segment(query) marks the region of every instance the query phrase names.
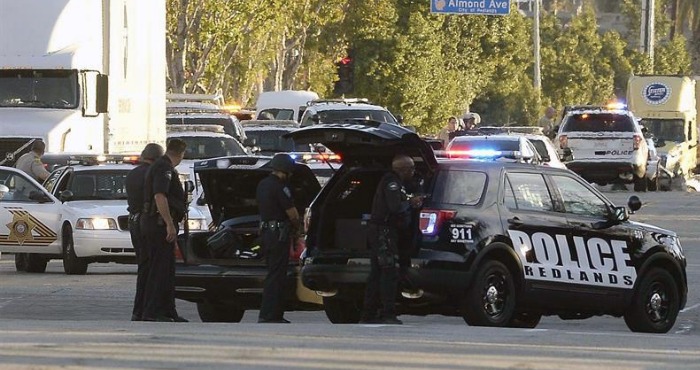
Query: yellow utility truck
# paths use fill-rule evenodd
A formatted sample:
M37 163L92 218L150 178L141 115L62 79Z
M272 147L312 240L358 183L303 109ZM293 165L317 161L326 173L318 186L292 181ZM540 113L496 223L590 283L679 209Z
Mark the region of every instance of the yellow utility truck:
M652 188L669 188L678 180L691 180L698 162L698 112L700 108L700 76L695 77L672 75L640 75L629 78L627 92L628 107L640 121L646 136L654 145L650 152L656 152L656 159L651 157L647 173Z

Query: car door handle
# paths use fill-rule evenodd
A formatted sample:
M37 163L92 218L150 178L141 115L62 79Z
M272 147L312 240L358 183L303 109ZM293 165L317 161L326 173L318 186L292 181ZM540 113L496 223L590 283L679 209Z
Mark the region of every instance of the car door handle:
M513 225L522 225L523 223L523 222L520 218L516 217L511 218L507 219L508 223L512 224Z

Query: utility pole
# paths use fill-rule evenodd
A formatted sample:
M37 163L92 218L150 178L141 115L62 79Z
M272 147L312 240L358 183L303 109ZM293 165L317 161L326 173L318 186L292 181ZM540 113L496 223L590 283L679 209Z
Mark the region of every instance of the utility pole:
M541 63L540 54L540 4L541 0L534 0L534 19L533 40L534 48L534 71L533 75L534 85L535 90L539 93L541 89L541 74L540 67Z
M655 0L642 0L642 8L640 34L640 43L639 47L641 52L647 55L652 64L653 69L654 51L654 36Z

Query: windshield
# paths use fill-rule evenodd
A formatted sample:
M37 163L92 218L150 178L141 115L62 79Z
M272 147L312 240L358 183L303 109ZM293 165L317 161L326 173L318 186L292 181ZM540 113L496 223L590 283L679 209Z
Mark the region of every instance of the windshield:
M290 131L287 130L246 130L246 134L249 139L254 139L256 142L255 146L259 147L261 152L307 152L311 151L310 146L306 144L302 144L296 145L292 139L283 138L282 135Z
M635 132L635 124L630 117L626 115L610 113L596 114L581 113L569 116L561 131L564 132Z
M265 120L297 120L294 116L294 111L290 109L272 108L267 109L262 109L258 115L258 119Z
M361 119L372 120L384 123L398 124L394 117L387 111L383 110L370 110L349 109L345 110L327 110L318 112L319 123L330 123L352 119ZM314 124L312 121L312 115L310 110L306 115L302 124L302 126L306 126Z
M680 119L641 119L641 125L647 128L647 133L653 135L655 142L669 141L678 142L682 142L686 140L684 132L684 121Z
M27 107L73 109L78 106L78 85L77 72L73 70L0 70L0 107Z
M83 171L74 173L67 188L74 194L71 200L126 200L127 196L125 186L125 179L130 170L115 170L111 171Z
M228 137L217 137L195 136L188 137L186 136L178 136L177 138L184 140L186 142L187 146L184 157L184 159L206 159L218 157L240 155L246 154L245 150L235 139Z
M232 117L227 116L215 117L200 117L184 114L182 115L177 115L166 117L166 123L168 124L203 125L215 125L222 126L225 133L234 137L235 138L241 138L242 134L237 126L234 122Z

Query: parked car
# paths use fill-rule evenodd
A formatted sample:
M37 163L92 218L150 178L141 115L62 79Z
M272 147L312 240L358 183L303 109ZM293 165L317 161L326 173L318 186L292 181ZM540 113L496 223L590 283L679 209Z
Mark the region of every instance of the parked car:
M236 156L200 161L195 164L195 171L208 198L208 205L215 224L215 231L191 232L188 238L180 243L181 260L176 264L175 278L176 298L196 303L200 319L205 322L239 322L246 310L256 310L260 308L262 294L267 268L260 249L259 232L260 219L257 206L256 191L258 182L270 175L272 170L268 165L271 157ZM304 249L304 244L292 244L290 248L290 257L285 285L286 299L286 310L320 310L321 302L319 296L298 284L299 257ZM303 216L306 209L321 188L313 173L305 164L298 164L290 181L290 187L299 214ZM223 247L209 239L215 235L219 241L223 237L231 241Z
M411 263L407 270L409 286L403 286L397 301L397 312L403 314L461 316L469 325L535 327L543 315L557 315L565 319L581 319L596 315L622 316L632 331L666 333L673 327L678 313L686 304L688 291L685 259L678 235L671 231L629 220L629 212L640 210L641 202L636 196L630 197L627 207L616 206L588 182L569 170L509 160L436 159L427 143L408 130L381 122L367 121L363 123L318 125L301 129L286 135L298 142L320 142L343 157L343 164L323 188L307 211L306 253L301 274L303 285L321 294L328 319L334 323L355 323L360 319L365 287L370 268L367 240L367 224L377 184L390 167L393 156L398 153L412 156L427 197L418 217L422 239L411 253Z

